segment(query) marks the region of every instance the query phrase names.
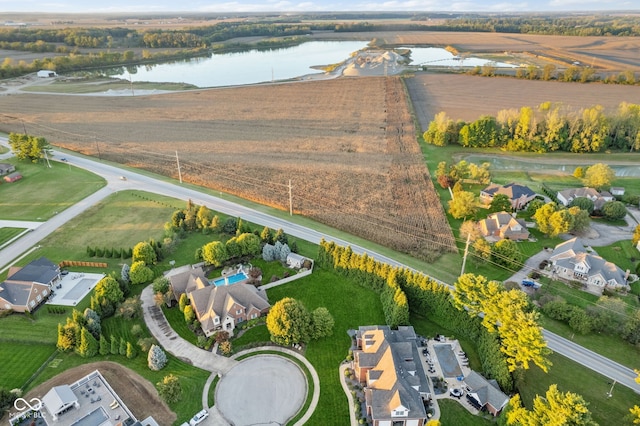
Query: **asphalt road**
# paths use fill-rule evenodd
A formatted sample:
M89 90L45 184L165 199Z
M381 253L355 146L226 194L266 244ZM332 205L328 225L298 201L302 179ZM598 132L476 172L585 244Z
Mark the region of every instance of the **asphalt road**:
M317 244L322 238L333 241L341 245L350 245L355 253L366 253L377 260L393 265L409 267L399 262L328 234L323 234L314 230L252 209L244 206L168 182L163 181L134 172L121 169L95 160L53 151L55 158L65 157L72 165L83 168L103 177L109 182L107 186L57 215L30 233L0 252L0 269L22 253L35 245L50 233L115 191L128 189L135 190L142 190L184 200L191 199L195 203L226 214L241 217L248 221L275 229L281 228L288 234ZM544 335L550 349L575 361L639 393L640 385L635 382L636 375L632 370L544 329ZM6 139L0 139L0 143L6 144Z

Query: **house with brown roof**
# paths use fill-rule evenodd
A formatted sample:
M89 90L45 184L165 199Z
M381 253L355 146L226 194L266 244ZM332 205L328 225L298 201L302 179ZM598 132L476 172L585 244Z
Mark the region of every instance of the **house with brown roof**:
M607 287L613 288L628 287L627 281L628 274L612 262L607 261L598 255L593 251L589 252L576 237L556 246L549 259L552 263L552 271L561 278L585 282L586 284L602 288Z
M227 331L231 336L236 325L242 322L257 318L268 313L270 305L265 291L258 289L254 285L240 283L225 285L207 285L203 286L198 281L198 288L188 293L189 300L206 336L210 336L221 330Z
M181 267L173 269L165 273L165 277L169 280L173 295L173 296L177 302L183 293L188 293L198 288L201 288L208 285L208 280L201 266L195 267L191 265L186 265Z
M527 240L529 237L529 232L526 227L524 220L515 218L512 214L505 212L491 213L487 218L478 222L478 226L481 233L485 238L495 240L508 239L516 241L521 240Z
M577 198L584 197L593 201L595 210L600 210L606 202L613 201L614 199L613 195L606 191L599 192L595 189L587 187L581 188L570 188L558 192L557 199L562 205L567 206L574 200Z
M356 348L353 352L352 367L358 380L364 385L366 411L373 421L373 426L422 426L427 422L427 416L424 401L430 398L429 385L419 357L416 334L412 326L401 326L396 330L392 330L387 326L361 326L356 332Z
M10 183L15 182L23 178L20 172L14 172L7 175L3 178L6 182Z
M523 208L531 201L535 198L536 194L535 192L526 186L517 184L512 182L506 185L493 184L493 183L488 186L480 192L480 201L486 204L490 204L496 194L503 194L508 196L511 202L512 208L514 210L519 210Z
M27 265L21 268L15 266L10 268L6 280L0 284L0 310L12 310L16 312L31 312L41 304L46 301L53 287L60 279L60 268L45 258L42 257L31 262Z

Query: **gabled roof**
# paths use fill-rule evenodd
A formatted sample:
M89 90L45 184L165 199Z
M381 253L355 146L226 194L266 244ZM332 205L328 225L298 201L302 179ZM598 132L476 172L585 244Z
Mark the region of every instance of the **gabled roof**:
M42 399L43 404L52 415L60 413L59 411L68 406L77 402L77 398L74 394L69 385L61 385L52 388Z
M387 326L368 326L359 328L357 335L362 345L362 349L357 351L359 366L372 367L369 371L369 382L365 391L367 402L372 411L371 415L374 420L387 419L391 418L392 411L401 407L408 410L408 418L426 418L426 413L422 399L421 393L429 393L429 388L417 349L415 332L411 326L403 326L394 332Z
M575 265L582 262L586 263L588 267L588 276L591 277L600 274L606 282L614 281L620 285L626 285L625 272L615 264L604 259L596 254L588 253L582 244L576 237L556 246L550 258L551 261L555 261L556 265L569 269L574 269Z
M0 298L4 299L9 303L15 306L26 306L28 302L29 296L31 292L32 284L28 284L10 283L4 282L0 284Z
M36 283L49 284L59 275L59 267L44 257L42 257L31 262L27 265L11 275L7 277L7 281L38 282Z
M205 275L202 267L192 268L189 266L170 271L166 275L170 282L175 296L177 298L184 293L188 293L198 288L202 288L208 284L208 281Z
M193 307L201 321L203 323L217 316L223 318L228 314L232 306L236 303L248 310L255 308L260 311L270 308L270 306L265 292L257 289L252 285L237 283L237 284L217 286L211 285L201 288L195 290L190 293L193 303Z
M476 398L481 405L489 404L498 411L502 409L509 401L509 397L501 391L495 381L489 381L479 374L472 370L469 375L466 376L464 380L467 386L471 388L470 394L477 396Z
M508 238L511 235L529 234L529 232L526 228L526 223L521 219L514 218L512 215L506 212L491 213L487 218L479 222L481 232L486 236L492 236L496 235L503 236Z
M518 199L522 197L530 197L535 196L535 192L526 186L517 184L513 182L505 185L492 184L485 188L482 192L492 197L498 194L503 194L508 196L510 200L514 200Z
M11 170L12 170L16 167L12 164L8 163L0 163L0 173L4 174Z
M586 253L587 251L585 247L577 237L571 239L557 245L554 249L550 257L551 262L552 261L564 258L574 257L579 253Z

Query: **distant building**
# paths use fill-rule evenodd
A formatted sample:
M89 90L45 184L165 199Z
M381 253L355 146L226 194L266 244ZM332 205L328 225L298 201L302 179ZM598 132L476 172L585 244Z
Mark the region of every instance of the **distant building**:
M625 194L625 188L623 187L611 187L610 189L610 193L615 196L621 196Z
M2 176L6 175L15 171L15 167L13 164L7 163L0 163L0 176Z
M37 73L37 77L42 78L48 78L57 77L57 73L55 71L47 70L39 70Z
M567 207L571 202L577 198L584 197L593 201L595 210L600 210L605 203L614 200L612 194L606 191L599 192L592 188L585 187L581 188L572 188L561 191L558 192L557 196L558 202Z
M4 176L4 180L9 183L15 182L23 178L20 172L13 172L8 175Z
M497 416L509 401L509 397L500 390L499 386L495 380L488 380L474 371L470 371L472 372L464 378L465 383L468 388L467 393L467 400L477 408L481 410L485 409L494 416Z
M523 208L536 197L536 193L526 186L517 184L512 182L506 185L491 184L480 192L480 200L486 204L490 204L496 194L503 194L508 196L513 210L519 210Z

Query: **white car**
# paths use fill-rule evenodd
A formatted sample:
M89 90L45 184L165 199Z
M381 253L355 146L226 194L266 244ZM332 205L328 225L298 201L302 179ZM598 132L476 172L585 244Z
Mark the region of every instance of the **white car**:
M206 409L205 411L204 409L199 412L195 414L191 420L189 421L189 425L194 426L200 423L209 416L209 414Z

